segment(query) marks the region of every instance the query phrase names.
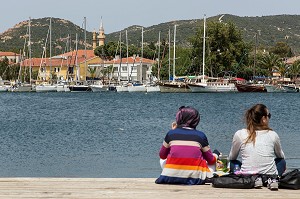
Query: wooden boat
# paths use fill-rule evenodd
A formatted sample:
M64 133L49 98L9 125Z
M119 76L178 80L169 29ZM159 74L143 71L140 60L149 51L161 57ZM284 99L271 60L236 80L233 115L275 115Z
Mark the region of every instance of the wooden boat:
M267 92L267 90L263 84L257 84L241 83L236 83L236 87L239 92Z
M180 82L174 81L176 82L166 82L162 83L164 82L159 83L160 92L167 93L184 93L191 92L191 89L189 88L187 83L185 82Z

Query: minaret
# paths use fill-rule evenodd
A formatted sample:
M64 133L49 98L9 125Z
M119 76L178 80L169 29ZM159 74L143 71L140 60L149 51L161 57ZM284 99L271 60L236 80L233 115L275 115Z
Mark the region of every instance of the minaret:
M103 25L102 18L101 16L101 22L99 32L98 38L99 40L99 46L104 46L105 42L105 37Z
M93 50L95 50L97 46L97 37L96 32L94 29L93 36L93 42L92 40L93 44Z

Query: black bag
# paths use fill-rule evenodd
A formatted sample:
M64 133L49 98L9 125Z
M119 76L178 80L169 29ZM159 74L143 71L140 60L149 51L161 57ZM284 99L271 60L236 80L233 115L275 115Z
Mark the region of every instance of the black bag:
M231 174L220 176L216 176L212 178L212 183L213 187L220 188L227 188L244 189L250 189L254 187L254 183L257 176L253 175L238 175L230 173Z
M289 172L288 172L282 175L282 176L279 180L279 188L296 189L300 189L300 171L297 169L294 170Z

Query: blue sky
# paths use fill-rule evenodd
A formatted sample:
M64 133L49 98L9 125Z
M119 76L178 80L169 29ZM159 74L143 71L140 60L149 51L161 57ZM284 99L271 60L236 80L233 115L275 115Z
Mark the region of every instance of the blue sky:
M262 16L286 14L300 14L300 0L207 0L186 0L182 1L178 0L105 0L30 0L14 1L10 4L3 0L0 0L1 9L0 16L0 33L12 27L16 24L22 21L28 20L29 17L34 18L53 17L65 19L69 20L77 25L82 26L84 17L87 18L87 31L99 30L101 16L103 17L103 21L105 32L109 33L121 30L132 25L141 25L145 27L175 20L194 19L202 19L205 13L208 17L220 14L231 14L239 16Z

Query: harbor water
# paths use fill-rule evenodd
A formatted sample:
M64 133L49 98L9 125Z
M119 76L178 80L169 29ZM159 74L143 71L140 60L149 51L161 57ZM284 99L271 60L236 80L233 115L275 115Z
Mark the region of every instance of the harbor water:
M198 109L201 115L201 121L197 128L206 133L212 149L217 149L225 154L229 153L233 134L239 129L244 127L243 116L246 109L257 103L263 103L267 105L272 115L270 122L271 128L277 132L281 140L282 147L285 153L288 168L299 168L300 162L299 148L300 138L299 118L300 108L300 93L146 93L121 93L110 92L106 93L0 93L0 177L119 177L158 177L161 171L158 154L165 135L170 128L171 123L175 120L175 113L181 105L192 106Z

